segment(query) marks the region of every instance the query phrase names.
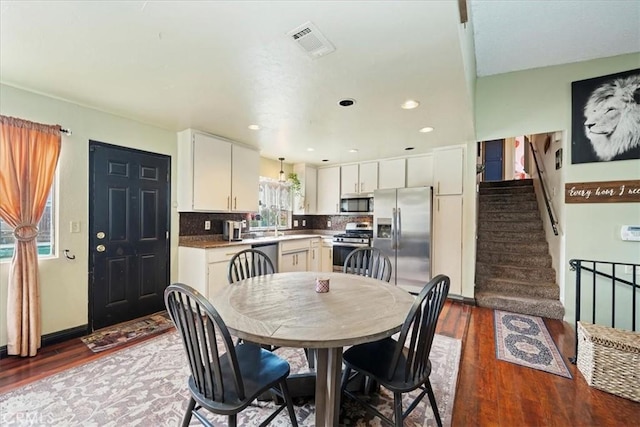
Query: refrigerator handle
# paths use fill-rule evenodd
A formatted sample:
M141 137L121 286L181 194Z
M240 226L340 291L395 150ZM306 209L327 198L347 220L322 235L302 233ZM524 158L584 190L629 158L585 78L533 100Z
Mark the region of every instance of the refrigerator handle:
M396 208L393 208L392 211L391 232L391 248L396 250L397 246L397 238L396 217Z
M396 224L397 228L396 235L396 249L400 248L399 247L399 244L401 240L402 229L401 216L401 208L397 208L396 219Z

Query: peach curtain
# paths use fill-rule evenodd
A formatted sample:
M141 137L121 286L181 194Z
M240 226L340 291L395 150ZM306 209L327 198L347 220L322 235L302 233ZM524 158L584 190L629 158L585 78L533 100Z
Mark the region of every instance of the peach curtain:
M15 245L14 253L9 271L7 309L7 332L8 338L7 351L9 355L35 356L41 344L41 317L38 260L36 239L38 231L37 226L45 208L46 201L52 185L61 147L60 126L43 125L11 117L0 116L0 217L14 229Z

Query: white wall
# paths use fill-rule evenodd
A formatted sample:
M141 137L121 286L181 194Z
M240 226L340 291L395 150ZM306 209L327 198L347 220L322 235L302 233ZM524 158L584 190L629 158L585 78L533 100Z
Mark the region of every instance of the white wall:
M63 101L0 84L0 114L47 124L58 124L73 131L72 136L62 136L62 149L58 167L59 175L59 190L57 194L58 257L40 261L42 317L42 333L46 334L88 324L88 314L88 174L89 162L88 139L172 156L171 208L171 281L177 280L178 213L175 208L176 194L176 133ZM0 346L6 345L6 312L8 273L9 265L7 261L0 263ZM70 221L80 221L82 232L75 234L69 233ZM67 260L62 254L62 249L68 249L76 256L76 260Z
M564 152L563 183L638 179L640 175L640 160L631 160L570 165L571 146L571 82L633 69L640 68L640 53L597 60L484 77L477 80L476 93L476 128L478 140L484 140L547 132L563 131L565 138L563 145ZM640 216L640 203L612 203L608 204L563 204L565 243L564 250L565 272L559 284L563 290L566 312L565 319L572 322L575 317L575 273L568 269L566 264L571 258L640 263L640 243L622 242L619 233L621 224L638 224Z

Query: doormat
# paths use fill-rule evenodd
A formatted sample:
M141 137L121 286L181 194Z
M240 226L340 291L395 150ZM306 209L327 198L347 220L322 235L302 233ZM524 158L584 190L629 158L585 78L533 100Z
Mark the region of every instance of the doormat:
M538 317L495 310L494 320L495 332L496 355L497 359L524 366L540 370L571 379L572 377L564 361L546 327L542 318Z
M139 338L164 331L173 326L173 324L167 312L163 311L149 316L118 324L96 331L92 334L80 339L94 352L98 352L106 350Z

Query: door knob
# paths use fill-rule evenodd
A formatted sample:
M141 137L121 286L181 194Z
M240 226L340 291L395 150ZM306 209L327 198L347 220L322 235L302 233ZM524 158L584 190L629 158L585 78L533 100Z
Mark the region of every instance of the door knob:
M101 244L96 247L96 250L99 252L103 252L107 249L106 248L105 246Z

